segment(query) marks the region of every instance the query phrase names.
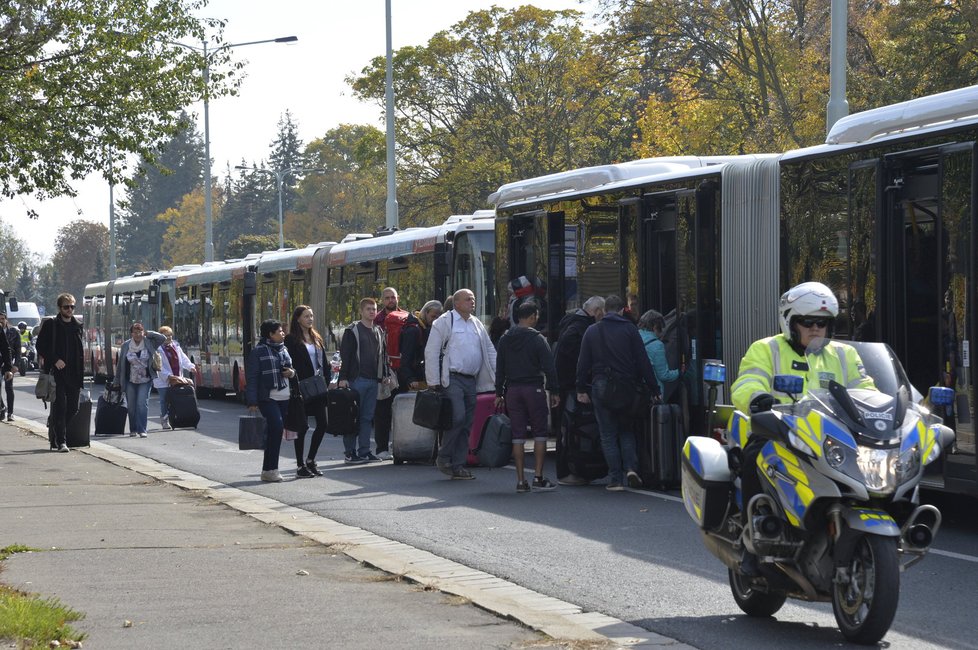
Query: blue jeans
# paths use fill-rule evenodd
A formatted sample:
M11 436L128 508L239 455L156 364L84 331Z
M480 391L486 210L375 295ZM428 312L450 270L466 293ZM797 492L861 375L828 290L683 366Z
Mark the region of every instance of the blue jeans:
M278 470L280 450L285 420L288 412L288 400L269 400L260 400L257 407L266 421L266 429L267 435L264 453L262 471Z
M128 413L130 433L146 433L147 429L148 409L148 401L152 384L148 381L140 384L129 382L126 385L126 400L128 409Z
M366 456L370 451L370 442L376 408L378 389L379 385L376 379L369 379L361 377L353 381L349 386L359 394L359 427L357 435L344 436L345 454L350 455Z
M157 388L159 401L160 410L160 414L161 420L168 415L166 400L166 395L169 387L163 387L161 388Z
M634 419L624 414L606 409L601 402L606 386L606 377L598 376L593 379L591 398L599 430L602 449L609 468L609 478L612 483L623 483L624 474L629 471L637 471L638 465Z
M452 373L446 393L451 400L453 415L453 427L443 433L442 444L438 452L439 463L450 464L453 469L461 469L466 462L469 449L469 437L472 426L477 398L476 379Z

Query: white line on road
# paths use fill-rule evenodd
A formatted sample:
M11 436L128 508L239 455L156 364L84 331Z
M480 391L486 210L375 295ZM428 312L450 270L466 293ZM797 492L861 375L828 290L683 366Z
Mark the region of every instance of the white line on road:
M937 549L931 549L929 552L933 554L966 561L971 562L978 563L978 557L954 552Z

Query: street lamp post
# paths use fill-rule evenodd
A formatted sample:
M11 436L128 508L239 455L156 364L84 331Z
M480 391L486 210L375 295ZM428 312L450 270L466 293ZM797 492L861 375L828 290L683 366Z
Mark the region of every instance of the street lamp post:
M278 213L279 235L279 249L284 248L284 226L283 203L283 186L285 177L290 174L306 173L309 172L324 173L326 170L319 168L290 168L275 170L239 165L234 168L240 170L246 170L270 174L274 176L276 180L278 195Z
M221 51L242 46L267 43L281 43L294 42L298 40L296 36L288 36L279 38L237 43L226 44L208 51L208 44L205 40L201 47L173 41L166 41L170 44L201 52L203 56L203 68L202 72L204 85L204 135L205 157L204 199L205 203L205 239L204 262L214 262L212 206L210 142L209 133L209 66L211 57Z

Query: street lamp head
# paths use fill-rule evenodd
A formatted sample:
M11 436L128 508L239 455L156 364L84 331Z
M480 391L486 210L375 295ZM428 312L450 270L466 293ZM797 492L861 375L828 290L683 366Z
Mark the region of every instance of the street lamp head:
M298 40L297 36L292 36L282 37L274 39L274 42L279 43L295 42Z

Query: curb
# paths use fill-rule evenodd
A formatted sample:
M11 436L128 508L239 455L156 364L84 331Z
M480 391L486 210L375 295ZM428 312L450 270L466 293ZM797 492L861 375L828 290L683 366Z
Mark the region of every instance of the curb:
M477 606L505 618L515 620L556 640L594 642L609 642L617 647L638 648L673 648L677 650L694 650L691 646L598 612L584 612L579 606L547 596L494 576L403 543L385 538L360 528L340 523L323 516L177 469L154 460L93 440L90 447L72 449L212 499L264 523L270 524L329 547L358 561L388 573L406 578L425 587L467 599ZM46 439L48 430L33 422L19 421L10 424Z

